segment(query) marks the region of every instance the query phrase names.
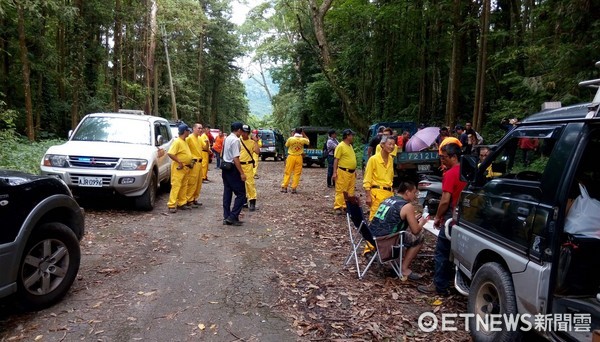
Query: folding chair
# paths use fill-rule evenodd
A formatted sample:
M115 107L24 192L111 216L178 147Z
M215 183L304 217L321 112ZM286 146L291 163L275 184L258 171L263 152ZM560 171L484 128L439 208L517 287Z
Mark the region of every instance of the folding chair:
M344 263L345 266L354 258L356 268L359 279L362 279L375 260L378 259L381 264L386 264L390 265L396 274L401 278L402 246L402 232L398 232L390 235L378 237L373 237L368 227L368 222L365 218L357 196L350 196L346 193L344 193L346 204L347 220L349 237L351 245L351 251ZM361 272L358 251L362 244L367 241L377 248L368 261L367 264Z

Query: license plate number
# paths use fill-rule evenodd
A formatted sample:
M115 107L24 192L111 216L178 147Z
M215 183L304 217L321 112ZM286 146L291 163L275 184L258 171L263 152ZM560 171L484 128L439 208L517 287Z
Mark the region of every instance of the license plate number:
M419 198L425 198L427 195L428 191L419 191L418 199Z
M310 157L314 160L318 160L318 158L319 157L315 156Z
M102 178L100 177L80 177L79 176L78 181L79 186L86 187L102 187Z
M431 167L431 165L427 164L423 164L425 165L417 165L418 172L419 171L429 171Z

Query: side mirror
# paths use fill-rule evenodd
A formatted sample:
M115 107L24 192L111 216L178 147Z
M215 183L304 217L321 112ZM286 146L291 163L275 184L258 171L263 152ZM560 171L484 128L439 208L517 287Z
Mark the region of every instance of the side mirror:
M70 138L72 136L73 130L69 130L68 133L68 138Z
M156 143L158 147L159 146L164 144L164 139L162 135L158 135L156 139Z
M461 181L469 182L473 182L476 176L478 167L477 164L477 157L470 155L462 155L460 162L460 177Z

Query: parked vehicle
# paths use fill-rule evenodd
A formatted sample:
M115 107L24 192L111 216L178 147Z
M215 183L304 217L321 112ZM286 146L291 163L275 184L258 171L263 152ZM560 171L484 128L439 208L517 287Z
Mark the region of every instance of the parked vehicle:
M600 164L597 160L597 152L600 148L600 90L592 102L539 112L524 119L501 140L480 166L474 156L462 156L460 176L469 182L460 198L459 207L451 233L451 250L456 269L455 285L459 292L468 295L468 311L484 319L488 314L520 314L524 326L524 320L533 326L536 315L558 317L578 315L583 318L583 329L574 329L572 323L565 329L549 329L538 332L549 339L591 341L591 331L600 328L600 228L595 222L589 222L583 227L589 234L576 234L566 225L572 200L579 195L579 184L583 184L592 198L600 198ZM509 329L504 323L495 330L478 326L476 318L469 320L469 327L475 341L512 341L522 334L521 329ZM527 158L517 143L524 138L538 139L539 149ZM579 83L599 87L600 79ZM581 213L579 221L598 213Z
M303 161L307 168L313 164L317 164L322 168L326 166L327 157L323 152L323 145L327 138L327 134L330 129L325 127L305 126L301 127L307 136L310 142L309 146L305 146L304 151L304 156ZM320 140L323 142L320 144Z
M260 156L263 161L271 157L276 161L285 159L285 141L283 136L278 130L270 129L259 129L258 135L262 142L262 146L260 149Z
M170 188L170 160L167 154L172 142L172 136L168 121L163 118L143 114L115 113L96 113L86 115L73 132L69 134L69 140L63 144L50 147L41 161L41 174L60 178L69 186L75 195L84 197L105 194L119 194L133 199L137 208L143 210L150 210L154 208L158 186Z
M421 180L418 182L419 198L419 203L423 206L428 206L429 210L429 214L434 216L437 212L441 197L442 193L442 177L437 175L427 174L422 176Z
M68 292L78 273L81 255L79 242L84 234L84 214L64 182L54 177L43 177L14 171L0 170L0 220L2 224L0 231L0 298L15 294L18 304L28 309L40 309L56 303Z

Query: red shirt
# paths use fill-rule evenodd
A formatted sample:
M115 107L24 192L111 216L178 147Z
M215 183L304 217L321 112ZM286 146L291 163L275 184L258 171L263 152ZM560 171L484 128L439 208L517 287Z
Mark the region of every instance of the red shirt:
M460 180L460 164L456 163L458 164L455 165L444 173L442 181L442 191L451 193L451 201L452 209L456 207L462 191L467 183Z

